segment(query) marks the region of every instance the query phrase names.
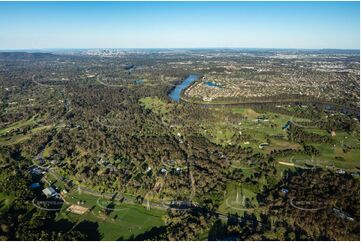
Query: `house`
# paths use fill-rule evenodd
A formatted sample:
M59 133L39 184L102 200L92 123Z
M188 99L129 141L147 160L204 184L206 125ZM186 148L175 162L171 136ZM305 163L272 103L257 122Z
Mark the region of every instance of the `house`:
M38 168L34 168L30 171L32 175L41 175L42 173L42 171Z
M338 174L345 174L346 173L345 170L339 169L337 169L336 172Z
M282 130L288 129L290 126L291 122L289 120L282 128Z
M42 190L42 191L47 198L53 197L57 195L58 195L58 194L54 188L53 187L49 187Z
M289 190L285 188L283 188L282 187L281 192L285 194L289 192Z
M108 161L103 159L102 157L98 162L100 164L107 165L109 162Z

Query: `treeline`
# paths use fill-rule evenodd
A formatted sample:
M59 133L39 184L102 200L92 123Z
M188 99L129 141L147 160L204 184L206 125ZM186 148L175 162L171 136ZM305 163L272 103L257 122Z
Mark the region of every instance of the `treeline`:
M288 136L291 141L299 143L311 142L322 143L329 143L329 144L333 142L330 136L331 135L322 135L315 133L310 133L303 130L305 129L296 126L296 125L291 124L288 130Z

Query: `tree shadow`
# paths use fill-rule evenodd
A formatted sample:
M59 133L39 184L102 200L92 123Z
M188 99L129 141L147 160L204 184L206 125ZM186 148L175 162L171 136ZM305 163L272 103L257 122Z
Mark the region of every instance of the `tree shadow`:
M164 240L163 236L162 236L166 231L166 226L161 226L159 227L154 227L147 231L143 233L136 236L133 235L128 238L127 240L134 241L155 240ZM118 240L124 239L121 237Z
M78 224L74 227L74 230L78 231L86 235L86 236L85 240L98 241L102 239L103 237L103 235L99 232L98 228L99 226L97 222L93 222L85 220L84 220Z

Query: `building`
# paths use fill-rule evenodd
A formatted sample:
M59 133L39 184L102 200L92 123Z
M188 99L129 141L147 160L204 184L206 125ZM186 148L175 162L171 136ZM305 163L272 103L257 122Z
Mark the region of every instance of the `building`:
M42 172L39 168L35 167L37 168L34 168L29 172L33 175L41 175L42 173Z
M339 169L337 169L336 172L338 174L345 174L346 173L345 170Z
M289 192L289 190L285 188L283 188L282 187L281 192L285 194Z
M282 128L283 130L288 129L289 129L291 123L289 120Z
M58 195L58 194L54 188L53 187L49 187L42 190L42 191L47 198L53 197L57 195Z

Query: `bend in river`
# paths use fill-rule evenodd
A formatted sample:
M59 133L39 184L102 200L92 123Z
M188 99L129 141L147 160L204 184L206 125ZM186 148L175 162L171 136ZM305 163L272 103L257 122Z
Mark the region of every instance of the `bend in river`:
M178 85L169 93L169 97L173 100L177 102L181 101L180 100L181 95L183 90L185 89L198 79L199 77L198 75L190 74L183 82Z

